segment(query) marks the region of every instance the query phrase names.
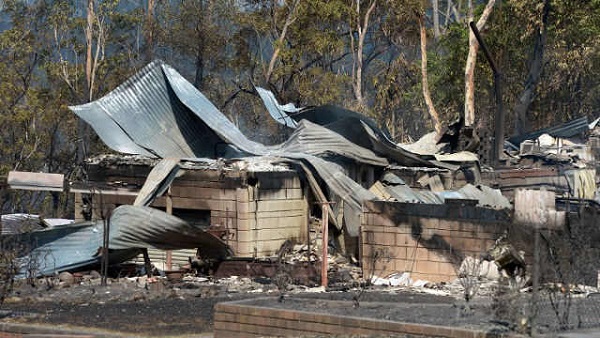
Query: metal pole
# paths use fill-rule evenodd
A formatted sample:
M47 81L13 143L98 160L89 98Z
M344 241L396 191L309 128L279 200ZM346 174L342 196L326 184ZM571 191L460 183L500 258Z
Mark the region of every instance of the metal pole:
M328 268L328 203L324 202L322 205L322 261L321 282L321 286L326 287L328 286L328 278L327 274Z
M530 321L531 329L531 337L538 337L537 326L538 322L537 318L539 310L538 306L539 290L540 268L540 225L536 224L534 226L534 253L533 266L532 297L532 313Z
M170 185L167 191L166 202L166 210L167 214L172 215L173 213L173 205L171 193L171 187ZM172 250L167 250L166 253L166 269L168 270L172 270Z
M110 216L103 219L103 244L101 262L101 286L107 286L107 280L109 260L109 243L110 221Z

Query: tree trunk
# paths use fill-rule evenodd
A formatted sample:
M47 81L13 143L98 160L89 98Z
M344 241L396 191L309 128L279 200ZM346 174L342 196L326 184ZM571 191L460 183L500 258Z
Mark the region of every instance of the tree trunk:
M426 29L423 21L424 19L422 13L418 13L418 17L420 33L421 62L422 86L423 94L428 111L430 116L433 121L435 131L439 135L441 134L442 128L440 121L439 116L434 106L428 84L427 59L427 40Z
M95 17L94 7L95 5L94 0L87 0L87 23L85 31L86 45L85 76L86 74L86 93L85 98L86 102L90 102L92 100L93 92L93 56L92 52L93 46L93 29L96 18ZM83 119L79 118L77 126L78 136L76 159L77 163L80 164L84 162L88 152L89 138L89 127Z
M291 25L296 19L295 15L299 4L301 0L295 0L290 9L287 17L274 49L274 51L270 60L267 71L265 75L265 79L266 83L269 83L274 70L275 64L281 51L281 48L285 40L287 33L287 31Z
M474 74L475 70L477 53L479 48L479 45L476 39L475 35L471 29L469 29L469 49L465 69L465 107L464 112L465 122L465 126L473 126L475 122L475 102L474 97L475 93ZM492 11L495 1L496 0L488 0L483 12L476 25L479 31L482 31ZM469 22L473 20L473 9L472 2L469 0L469 9L468 20Z
M202 33L201 33L198 40L198 50L196 51L195 70L194 86L199 90L203 90L204 80L204 47L205 49L204 39Z
M95 18L94 5L94 0L87 0L87 26L85 31L86 43L86 61L85 68L87 91L87 97L89 101L91 101L93 89L92 78L93 58L92 54L93 44L93 29Z
M524 88L514 109L515 113L515 133L518 135L526 133L529 129L529 123L527 115L529 108L535 97L536 88L541 76L543 65L543 60L546 35L546 26L550 8L550 0L544 0L544 5L542 11L542 20L538 31L536 37L533 54L530 63L530 67L527 79Z
M155 0L148 0L146 16L146 23L147 23L145 32L146 36L146 40L145 57L147 62L151 62L153 58L154 44L154 35L155 23L154 18L155 4Z
M360 0L356 0L357 23L358 43L355 53L353 72L353 88L355 96L359 109L362 110L365 106L365 100L362 91L363 55L364 41L367 33L370 17L376 5L376 0L371 1L363 19L360 15Z
M439 8L439 4L438 0L431 0L432 4L433 29L434 33L434 39L436 42L439 38L441 34L440 29Z

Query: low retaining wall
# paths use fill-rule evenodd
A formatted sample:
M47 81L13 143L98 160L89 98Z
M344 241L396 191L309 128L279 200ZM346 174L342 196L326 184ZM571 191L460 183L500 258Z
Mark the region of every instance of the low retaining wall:
M467 337L472 338L515 337L520 336L508 334L495 334L487 332L458 328L410 323L395 322L383 320L333 315L320 313L255 306L251 304L253 300L244 300L231 302L219 303L215 306L214 327L214 337L245 337L288 336L292 337L305 336L323 336L336 335L353 336L357 335L384 336L436 337L461 338ZM275 297L272 302L276 302Z

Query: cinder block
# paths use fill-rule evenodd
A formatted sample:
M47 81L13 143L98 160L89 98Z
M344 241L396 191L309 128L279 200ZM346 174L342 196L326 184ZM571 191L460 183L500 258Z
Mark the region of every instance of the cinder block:
M298 238L300 235L300 228L283 228L281 229L267 229L259 230L241 231L237 231L237 240L243 242L257 240L261 241L266 240L282 240L284 241L289 238Z
M446 250L442 251L434 250L429 250L429 254L428 259L430 261L444 263L448 263L449 261L448 257L450 253Z
M380 245L391 246L395 246L396 244L395 238L396 236L388 234L389 233L379 232L374 232L374 236L373 238L374 244Z
M407 254L407 248L404 246L392 246L394 247L390 247L390 253L394 259L405 259L408 257Z
M259 201L280 200L285 200L287 197L286 191L285 187L280 189L258 189L258 199Z
M256 229L256 220L252 218L247 218L249 219L237 219L237 230L240 231L245 231L249 230Z
M395 259L394 262L394 270L401 273L404 272L410 272L413 268L414 270L414 261L409 259Z
M418 261L428 261L429 259L429 250L423 247L419 247L414 251L414 256L411 257L413 257Z
M431 230L435 231L435 229L439 229L440 227L440 219L438 218L429 218L423 217L421 218L420 219L420 223L424 231L425 230Z
M250 189L248 188L236 188L236 201L239 202L249 202L251 199Z
M303 188L302 190L299 186L298 188L286 188L286 198L289 199L304 199L304 195Z
M373 214L373 216L372 225L385 226L396 226L390 219L390 218L382 214Z
M414 272L422 274L438 274L439 268L439 262L433 262L425 260L417 260L415 265L415 269Z
M396 245L399 246L407 246L413 244L414 241L410 235L405 233L399 233L395 235L396 237Z
M457 273L456 272L458 268L459 267L456 267L452 264L448 262L443 263L442 261L438 266L438 273L441 275L450 276L454 276L455 279L457 275Z

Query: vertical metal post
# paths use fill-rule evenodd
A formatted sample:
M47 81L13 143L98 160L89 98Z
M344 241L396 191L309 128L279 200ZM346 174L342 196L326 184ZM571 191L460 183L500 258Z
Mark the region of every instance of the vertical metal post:
M167 191L166 202L166 210L167 214L172 215L173 213L173 205L171 191L171 187L170 185ZM167 250L166 253L166 270L172 270L172 250Z
M531 337L537 337L538 335L537 328L538 306L539 289L540 269L540 225L536 224L534 227L534 251L533 266L532 297L532 313L530 321L531 329Z
M107 286L107 280L109 260L109 243L110 221L110 216L104 217L103 222L103 242L101 262L101 286Z
M328 283L328 278L327 274L328 268L328 212L328 202L323 202L322 205L322 261L321 282L321 286L327 287Z
M149 257L148 250L147 248L143 248L142 251L144 259L144 263L147 275L148 278L152 277L152 265Z
M307 253L307 259L309 266L311 262L311 253L312 253L311 249L311 245L310 226L310 214L311 214L308 206L307 205L306 219L306 223ZM304 196L308 196L308 195L305 190L305 192Z

